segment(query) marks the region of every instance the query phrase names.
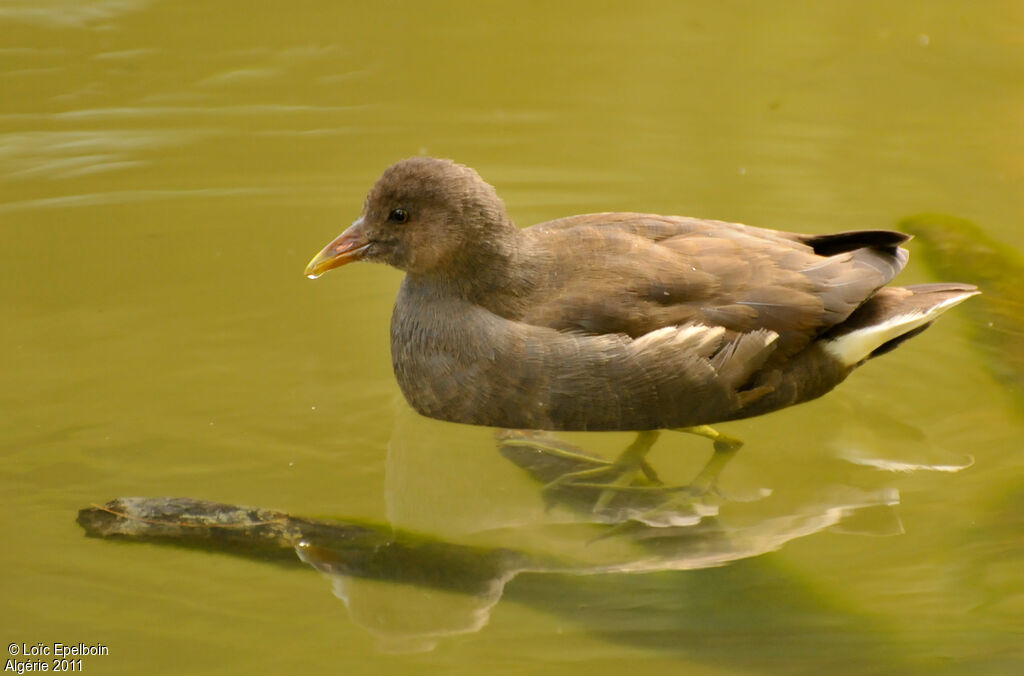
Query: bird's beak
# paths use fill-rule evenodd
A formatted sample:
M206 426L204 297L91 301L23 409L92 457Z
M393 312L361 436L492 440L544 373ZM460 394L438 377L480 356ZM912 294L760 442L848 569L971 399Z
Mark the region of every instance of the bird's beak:
M340 235L325 247L310 261L305 269L304 274L311 279L316 279L328 270L356 261L360 260L371 243L366 237L362 229L363 219L359 218Z

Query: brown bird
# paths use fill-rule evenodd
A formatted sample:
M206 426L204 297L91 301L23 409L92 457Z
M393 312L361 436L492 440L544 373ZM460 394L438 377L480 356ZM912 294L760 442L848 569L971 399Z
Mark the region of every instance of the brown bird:
M328 270L358 260L383 262L406 272L391 319L391 348L394 371L406 400L423 415L444 420L497 427L548 430L656 430L685 427L716 439L718 450L732 450L735 442L702 425L766 413L824 395L867 359L885 352L927 327L938 315L978 292L973 285L948 283L895 287L885 286L907 263L906 234L884 230L859 230L826 235L807 235L710 220L638 213L601 213L573 216L518 229L494 189L471 168L446 160L418 157L403 160L386 170L367 196L360 218L315 256L304 272L313 279ZM642 459L655 434L642 434L630 450L633 468L645 469Z

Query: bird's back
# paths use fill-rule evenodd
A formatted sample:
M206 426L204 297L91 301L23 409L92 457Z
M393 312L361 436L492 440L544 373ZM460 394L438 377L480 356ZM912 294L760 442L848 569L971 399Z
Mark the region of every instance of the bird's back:
M620 333L635 338L661 328L692 323L723 327L731 333L767 329L780 334L779 353L792 356L811 340L838 324L902 269L908 256L899 246L908 237L889 231L861 231L823 236L811 236L693 218L624 213L580 215L525 228L524 237L547 263L521 320L535 325L590 334Z

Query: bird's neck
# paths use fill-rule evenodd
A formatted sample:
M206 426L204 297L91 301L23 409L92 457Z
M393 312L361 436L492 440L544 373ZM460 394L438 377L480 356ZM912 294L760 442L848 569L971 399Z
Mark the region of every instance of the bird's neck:
M474 243L472 256L465 256L440 270L423 273L408 272L406 282L422 292L433 292L446 297L456 297L505 317L515 317L520 313L531 288L527 243L520 230L509 221L507 227L491 231L485 241Z

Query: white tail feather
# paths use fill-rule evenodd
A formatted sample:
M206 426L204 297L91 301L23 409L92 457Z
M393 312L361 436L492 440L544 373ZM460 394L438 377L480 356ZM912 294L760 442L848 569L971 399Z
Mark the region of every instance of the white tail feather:
M889 341L916 329L932 321L947 310L977 293L975 290L948 298L926 310L894 316L881 323L853 331L822 343L823 349L847 366L853 366L863 361L881 346Z

